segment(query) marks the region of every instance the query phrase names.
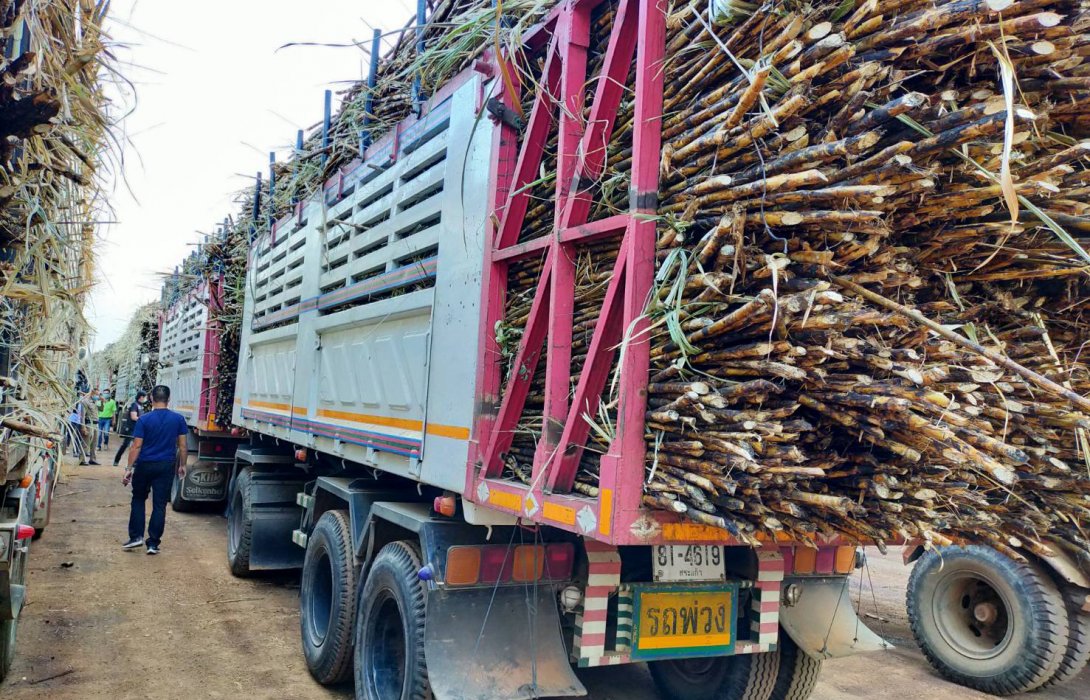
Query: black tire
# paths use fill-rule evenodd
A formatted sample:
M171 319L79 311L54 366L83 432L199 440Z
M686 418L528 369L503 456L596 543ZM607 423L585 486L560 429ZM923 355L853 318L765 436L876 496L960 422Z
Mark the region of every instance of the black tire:
M776 682L779 661L776 652L675 660L652 661L647 665L659 695L664 700L770 700Z
M430 700L431 694L424 652L425 615L425 587L417 574L421 567L420 545L411 541L398 541L386 545L376 557L360 593L355 631L354 677L356 698L360 700Z
M770 700L806 700L812 693L816 685L822 665L822 661L811 657L801 650L789 635L780 629L778 650L779 658L779 667L775 685Z
M14 660L16 644L17 624L17 620L5 620L0 621L0 682L4 681L11 669Z
M1068 617L1068 644L1056 673L1041 686L1045 688L1061 685L1077 677L1087 666L1090 656L1090 614L1083 611L1082 606L1088 591L1065 583L1062 587Z
M198 505L194 503L186 500L182 497L181 481L176 472L173 477L170 495L170 501L173 512L185 513L194 511Z
M250 558L252 531L252 517L250 513L250 492L252 476L251 471L247 468L240 471L236 479L227 526L227 552L230 571L235 577L247 577L251 575Z
M1035 565L1014 561L992 549L976 545L943 548L940 552L926 552L915 564L908 583L907 610L914 637L931 665L944 677L954 682L992 695L1011 695L1037 689L1058 671L1068 644L1068 621L1063 599L1052 580Z
M337 510L324 512L309 537L302 572L300 596L300 620L302 644L309 671L318 682L324 684L340 683L347 680L352 670L352 649L357 590L356 586L357 570L353 551L349 517L346 511Z

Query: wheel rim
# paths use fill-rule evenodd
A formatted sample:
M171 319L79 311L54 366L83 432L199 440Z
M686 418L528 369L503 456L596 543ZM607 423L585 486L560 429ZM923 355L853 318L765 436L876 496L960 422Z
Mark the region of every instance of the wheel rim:
M308 611L309 628L312 644L320 647L324 642L330 626L332 613L333 581L332 561L326 550L322 548L317 554L318 559L313 570L314 574L310 583Z
M236 490L236 492L232 499L231 512L228 522L228 533L231 550L232 553L237 552L241 545L242 535L242 515L243 505L241 493Z
M933 620L940 635L951 648L963 656L977 660L993 659L1007 650L1015 633L1016 621L1010 616L1011 605L1004 590L987 576L976 572L951 572L938 583L933 601Z
M367 642L364 646L366 680L372 696L384 700L394 700L401 697L404 687L406 672L406 649L405 630L399 605L388 591L383 591L374 605L374 613L370 616Z

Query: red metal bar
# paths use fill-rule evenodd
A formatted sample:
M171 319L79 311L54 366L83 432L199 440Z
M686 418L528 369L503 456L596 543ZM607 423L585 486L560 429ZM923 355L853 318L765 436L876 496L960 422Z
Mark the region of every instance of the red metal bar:
M542 73L542 93L535 102L530 115L511 188L511 193L504 208L496 241L496 247L506 247L517 242L518 236L524 222L529 200L530 185L537 177L556 106L555 97L560 84L561 66L557 54L558 35L554 35L548 49Z
M626 286L627 247L631 244L626 237L619 251L618 258L603 304L602 316L596 326L559 444L564 446L563 453L554 458L546 484L546 492L567 492L571 490L590 429L584 413L597 420L597 402L603 391L622 332L622 301Z
M558 225L564 229L586 222L592 201L582 183L590 184L600 176L617 112L631 65L635 48L637 11L631 2L623 2L618 7L601 72L599 76L586 129L578 149L579 163L571 177L558 178L559 185L566 193L563 209L558 205Z
M531 385L548 330L552 264L547 258L532 304L516 358L489 441L482 457L485 476L492 477L499 475L503 469L500 455L509 449Z
M551 250L546 263L552 262L546 366L542 432L537 447L533 470L535 484L543 466L556 451L568 412L568 399L570 387L575 281L575 253L560 243L558 236L554 235ZM561 183L570 182L578 162L578 146L582 136L583 93L586 80L587 51L590 32L590 5L572 4L561 24L557 53L561 63L558 127L557 176L555 182L554 225L565 207L566 196Z
M635 216L626 238L630 243L627 250L626 285L624 302L625 346L623 353L615 443L609 454L619 456L617 470L606 470L607 460L603 459L600 489L603 500L614 497L619 512L618 527L601 530L604 535L622 528L627 529L639 517L644 477L645 451L644 433L650 345L648 325L644 310L654 280L656 225L653 217L657 212L661 146L661 122L663 106L666 0L642 0L639 4L634 116L633 153L629 207Z
M466 492L473 493L477 472L475 466L482 463L484 449L491 439L502 387L501 365L503 356L495 338L495 325L502 321L505 307L507 276L507 263L490 253L496 249L497 226L494 217L487 217L484 244L485 258L482 270L482 303L478 333L479 341L479 360L475 388L477 403L473 438L469 446ZM515 172L519 151L517 129L502 122L497 122L494 132L493 151L495 156L489 182L490 210L494 212L507 202ZM510 86L497 86L499 101L510 109L520 99L521 85L516 71L510 70L514 83ZM495 61L508 61L504 56L492 56Z
M593 222L583 224L562 230L559 236L561 242L568 243L579 243L588 244L601 238L624 232L628 227L632 217L628 214L619 214Z
M627 214L618 214L607 218L561 230L558 237L560 243L580 243L585 244L593 242L601 238L621 233L626 229L632 218ZM497 250L493 255L493 261L505 261L509 263L532 257L552 245L553 239L545 236Z
M509 263L533 257L551 246L553 242L552 238L545 236L512 245L497 251L493 254L493 261L504 261Z

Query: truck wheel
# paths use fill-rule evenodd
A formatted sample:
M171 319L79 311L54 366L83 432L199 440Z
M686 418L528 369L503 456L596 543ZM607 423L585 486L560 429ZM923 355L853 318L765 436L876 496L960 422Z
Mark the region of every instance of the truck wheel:
M926 552L915 564L908 583L907 608L912 632L930 664L943 676L955 683L994 695L1010 695L1037 689L1057 672L1068 645L1068 623L1063 598L1051 579L1034 565L1012 560L986 546L945 547L939 552Z
M316 680L324 685L346 681L352 669L353 624L356 604L356 570L348 514L342 509L323 513L309 538L303 567L300 596L300 619L303 650L309 670Z
M380 551L360 592L355 630L355 652L354 675L357 700L418 700L431 697L424 651L425 611L425 588L417 574L422 565L419 544L409 541L398 541L387 545Z
M13 663L15 653L17 626L17 620L2 620L0 623L0 681L5 680L10 670Z
M173 511L181 513L191 512L195 509L196 505L190 501L186 501L182 496L182 492L181 481L176 473L172 481L170 496L170 502Z
M650 673L660 696L665 700L770 700L777 679L778 657L777 653L762 653L675 660L651 661L648 665Z
M228 538L228 561L231 573L237 577L248 577L251 573L249 564L250 560L252 529L252 520L249 514L250 493L252 474L248 468L240 471L236 479L234 493L232 498L227 530Z
M1068 644L1057 672L1043 684L1042 689L1063 684L1078 676L1090 660L1090 615L1082 610L1082 604L1086 596L1086 590L1065 584L1063 591L1068 617Z
M815 688L822 665L822 661L813 658L800 649L790 636L780 629L778 650L779 658L779 667L775 685L770 700L806 700Z

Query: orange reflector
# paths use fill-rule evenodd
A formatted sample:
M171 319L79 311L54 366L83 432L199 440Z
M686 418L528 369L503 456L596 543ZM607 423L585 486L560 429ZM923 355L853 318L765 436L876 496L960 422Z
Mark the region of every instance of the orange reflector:
M449 585L472 585L478 583L481 560L481 548L469 546L455 546L448 549L445 576L445 582Z
M435 512L447 517L452 517L456 514L457 504L456 499L450 495L436 496L433 502L433 508Z
M544 570L545 552L544 546L536 545L522 545L515 548L514 564L512 574L513 580L519 582L529 582L539 580Z
M803 547L799 547L795 550L794 557L794 573L799 574L813 574L816 570L816 562L818 550L811 548Z
M839 574L846 574L851 572L855 566L856 556L856 547L852 546L838 546L835 553L834 571Z
M20 488L28 488L32 484L34 480L33 475L27 473L21 480L19 484Z

